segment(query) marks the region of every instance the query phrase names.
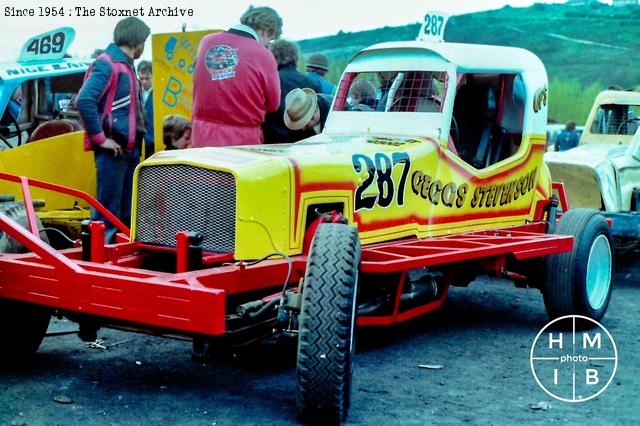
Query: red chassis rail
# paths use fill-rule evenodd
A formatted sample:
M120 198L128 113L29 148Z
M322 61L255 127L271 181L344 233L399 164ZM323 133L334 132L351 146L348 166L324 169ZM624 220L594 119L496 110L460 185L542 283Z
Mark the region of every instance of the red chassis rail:
M5 215L0 214L0 228L32 253L20 254L0 254L0 298L14 299L71 311L138 324L150 329L159 329L190 334L221 335L226 332L226 301L228 296L281 286L288 269L288 262L282 259L272 260L249 266L242 263L228 264L221 263L232 259L231 255L204 254L205 262L210 268L174 273L158 272L141 268L151 250L164 251L188 250L188 246L178 244L183 249L153 248L134 241L105 246L92 241L92 261L82 260L82 248L57 251L42 241L35 232L30 233ZM402 278L409 269L475 260L493 260L495 264L502 264L508 255L520 260L572 250L573 237L545 234L546 223L541 221L515 227L451 235L420 240L403 240L364 246L362 250L362 273L386 273L399 272ZM440 307L446 295L446 289L437 300L404 312L398 311L401 288L399 283L393 314L384 316L359 317L359 325L385 325L406 320ZM84 198L97 209L105 208L85 193L43 182L1 174L0 178L22 183L24 199L31 200L28 186L32 185ZM306 256L293 257L290 283L294 287L305 274ZM177 270L184 270L184 253L177 252ZM26 208L35 225L35 214L31 203L25 203ZM128 235L128 229L119 223L119 229Z

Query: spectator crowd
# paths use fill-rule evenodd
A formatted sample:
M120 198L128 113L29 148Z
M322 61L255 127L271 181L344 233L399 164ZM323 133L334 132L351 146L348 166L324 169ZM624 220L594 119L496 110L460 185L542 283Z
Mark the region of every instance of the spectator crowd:
M269 7L249 7L237 24L226 31L207 35L200 42L194 66L192 116L191 121L179 115L170 115L162 118L162 141L166 150L243 145L286 143L295 142L322 132L336 87L325 78L330 65L323 54L311 54L307 59L305 73L299 71L300 51L295 43L281 38L283 22L277 12ZM155 153L153 96L153 74L151 61L141 61L134 68L134 61L141 57L151 29L137 17L129 17L117 22L113 34L113 42L104 49L96 49L92 57L94 61L86 74L84 83L75 101L78 112L85 129L85 149L94 151L97 176L97 199L126 225L130 223L133 174L142 156L147 158ZM96 211L92 219L107 222L106 242L113 241L117 229Z

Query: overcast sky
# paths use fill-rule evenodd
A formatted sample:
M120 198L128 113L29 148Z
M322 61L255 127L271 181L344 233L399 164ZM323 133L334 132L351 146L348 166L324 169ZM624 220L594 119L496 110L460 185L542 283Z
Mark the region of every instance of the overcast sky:
M101 6L129 10L142 7L145 15L142 19L151 27L153 33L180 31L182 23L186 23L188 29L227 28L237 22L239 17L249 5L272 6L283 17L283 37L296 40L334 34L341 30L349 32L388 26L402 25L421 21L426 11L431 10L443 11L453 15L500 8L507 4L516 7L528 6L535 2L528 0L394 0L390 1L368 0L170 0L151 1L129 0L78 1L60 0L53 1L15 0L0 0L0 38L2 45L0 52L0 61L15 60L24 41L30 36L62 26L70 26L76 30L76 40L68 52L74 55L87 56L97 47L103 48L111 41L113 27L120 17L98 17ZM155 7L168 7L193 8L194 17L147 17L151 4ZM63 6L65 16L51 17L39 17L39 6ZM7 8L34 8L36 17L18 17L6 16ZM83 5L96 11L96 17L76 17L74 7ZM549 3L564 2L556 0L536 0ZM148 44L144 57L150 56L150 44Z

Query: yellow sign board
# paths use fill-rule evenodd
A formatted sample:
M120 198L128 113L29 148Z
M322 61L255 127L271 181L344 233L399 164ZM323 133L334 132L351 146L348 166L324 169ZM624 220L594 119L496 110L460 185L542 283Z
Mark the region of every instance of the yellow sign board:
M156 153L164 148L162 137L162 123L165 116L173 114L179 114L191 120L191 113L193 94L193 75L198 47L202 38L206 35L213 33L221 32L221 30L202 30L204 31L182 32L156 34L152 36L153 83L154 95L153 103L154 111L154 127L155 147Z

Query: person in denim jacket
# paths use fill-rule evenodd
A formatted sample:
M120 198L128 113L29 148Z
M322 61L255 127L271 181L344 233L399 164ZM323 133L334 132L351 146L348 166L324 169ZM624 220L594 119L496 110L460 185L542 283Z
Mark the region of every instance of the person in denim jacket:
M128 17L118 22L114 30L113 42L106 49L105 53L97 58L76 99L76 105L95 155L97 178L97 199L102 204L126 225L130 225L133 173L140 159L141 142L145 132L145 125L140 98L140 90L133 66L133 61L142 55L145 42L150 33L150 28L138 18ZM92 220L104 220L107 225L106 242L112 242L117 229L98 212L94 212ZM106 93L110 90L110 84L116 84L112 104L108 106ZM112 75L117 69L126 70L121 72L112 80Z

